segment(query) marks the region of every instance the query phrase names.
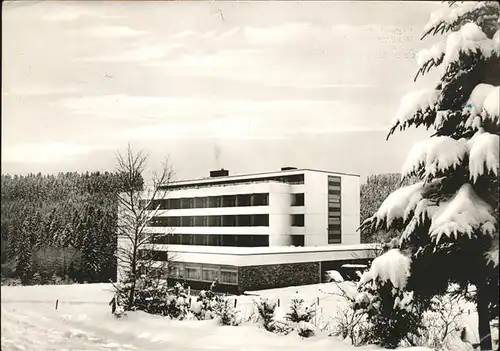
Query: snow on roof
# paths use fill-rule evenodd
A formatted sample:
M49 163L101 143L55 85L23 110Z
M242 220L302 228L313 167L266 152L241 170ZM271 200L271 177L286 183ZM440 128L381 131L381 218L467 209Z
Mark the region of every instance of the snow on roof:
M438 136L426 139L414 145L409 154L403 166L402 175L404 177L412 174L420 169L420 167L424 167L426 178L430 175L436 175L437 171L443 171L450 168L456 168L462 161L467 151L467 139L456 140L447 136Z
M406 94L402 98L398 109L392 121L392 125L395 126L399 124L403 127L411 121L415 119L415 114L419 111L424 111L429 108L433 109L438 99L439 95L439 91L434 89L423 89L415 91Z
M431 237L435 238L438 243L442 235L450 237L454 235L457 239L459 234L466 234L470 237L478 230L485 234L492 235L495 231L496 220L492 214L492 208L477 195L470 184L466 183L459 190L451 200L442 203L432 218L429 232Z
M362 274L360 282L361 284L365 284L370 281L376 282L378 280L385 282L390 281L395 288L403 288L406 286L407 280L410 275L411 258L404 255L397 249L391 249L382 255L374 259L370 268L370 270Z
M469 153L469 170L471 179L475 182L479 176L484 174L485 172L491 172L497 175L500 164L499 161L500 147L499 149L500 142L500 138L498 135L485 132L481 129L468 141Z
M238 255L253 255L264 254L297 253L339 251L371 250L377 247L377 244L357 244L355 245L339 245L317 246L307 246L303 247L287 246L252 247L222 247L201 246L179 245L168 245L168 251L198 253L215 254ZM157 245L158 249L162 249L166 245Z

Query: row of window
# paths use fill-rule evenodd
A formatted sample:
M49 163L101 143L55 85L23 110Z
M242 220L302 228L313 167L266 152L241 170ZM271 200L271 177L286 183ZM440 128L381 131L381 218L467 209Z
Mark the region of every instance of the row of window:
M292 194L292 199L291 206L304 206L305 202L305 200L304 193L299 193L295 194Z
M151 238L151 243L156 244L183 245L217 246L248 247L260 247L269 246L269 235L230 235L208 234L153 234Z
M157 209L161 210L178 209L207 208L230 207L266 206L269 205L269 193L256 193L254 194L246 194L232 195L216 196L202 197L182 198L160 199L152 200L148 206L149 211ZM141 206L146 206L146 200L141 200Z
M341 243L341 177L329 176L328 179L328 244L337 244Z
M163 269L159 268L155 269L156 268L149 269L156 278L167 278L162 275L168 275L169 277L184 280L192 280L197 281L212 282L216 280L223 284L238 285L238 272L237 267L231 266L224 266L205 264L188 263L178 262L168 262L166 267ZM164 253L160 251L152 251L149 253L155 256L160 256Z
M253 215L223 215L201 216L169 216L171 217L161 216L153 217L147 225L151 227L256 227L269 226L269 214L255 214Z

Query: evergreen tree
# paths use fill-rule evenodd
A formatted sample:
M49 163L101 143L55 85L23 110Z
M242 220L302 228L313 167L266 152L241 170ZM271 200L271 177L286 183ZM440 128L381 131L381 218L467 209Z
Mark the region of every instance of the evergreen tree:
M28 285L31 281L33 277L33 263L32 242L32 238L30 230L30 220L26 219L23 224L21 231L21 239L19 243L18 251L17 266L16 270L20 277L23 285Z
M441 69L441 81L433 88L412 92L403 97L388 137L397 130L423 126L434 131L432 136L414 146L403 167L402 178L415 176L421 179L418 183L400 188L387 197L377 212L363 223L364 229L401 229L401 251L411 259L411 273L404 289L414 291L416 298L428 299L434 295L444 293L452 282L459 284L464 295L470 283L477 288L474 299L478 312L481 350L491 350L490 318L498 315L498 186L500 119L499 115L500 55L500 6L498 2L451 2L448 7L432 14L423 37L440 34L447 36L431 48L418 53L417 60L420 67L416 79L434 67ZM381 271L371 270L372 280L380 277Z

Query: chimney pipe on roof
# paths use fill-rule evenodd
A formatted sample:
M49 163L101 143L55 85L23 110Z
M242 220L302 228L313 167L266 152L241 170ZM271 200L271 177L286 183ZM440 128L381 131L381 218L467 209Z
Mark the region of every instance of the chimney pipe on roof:
M228 176L230 171L222 169L218 170L210 171L210 177L219 177Z
M282 166L281 171L295 170L298 168L294 167L283 167Z

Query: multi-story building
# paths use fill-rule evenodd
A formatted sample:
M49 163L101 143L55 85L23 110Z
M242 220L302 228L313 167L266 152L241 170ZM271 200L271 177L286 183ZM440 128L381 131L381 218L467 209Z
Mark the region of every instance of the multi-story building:
M227 170L212 171L209 178L173 182L162 187L159 199L154 199L150 207L158 210L146 230L151 236L152 249L159 261L166 258L165 250L175 254L175 277L188 280L191 286L204 287L216 278L225 290L240 293L245 290L269 287L320 282L325 269L332 266L331 262L352 262L356 251L357 259L369 257L369 248L365 245L360 245L360 235L357 230L360 222L359 175L287 167L278 172L230 176Z

